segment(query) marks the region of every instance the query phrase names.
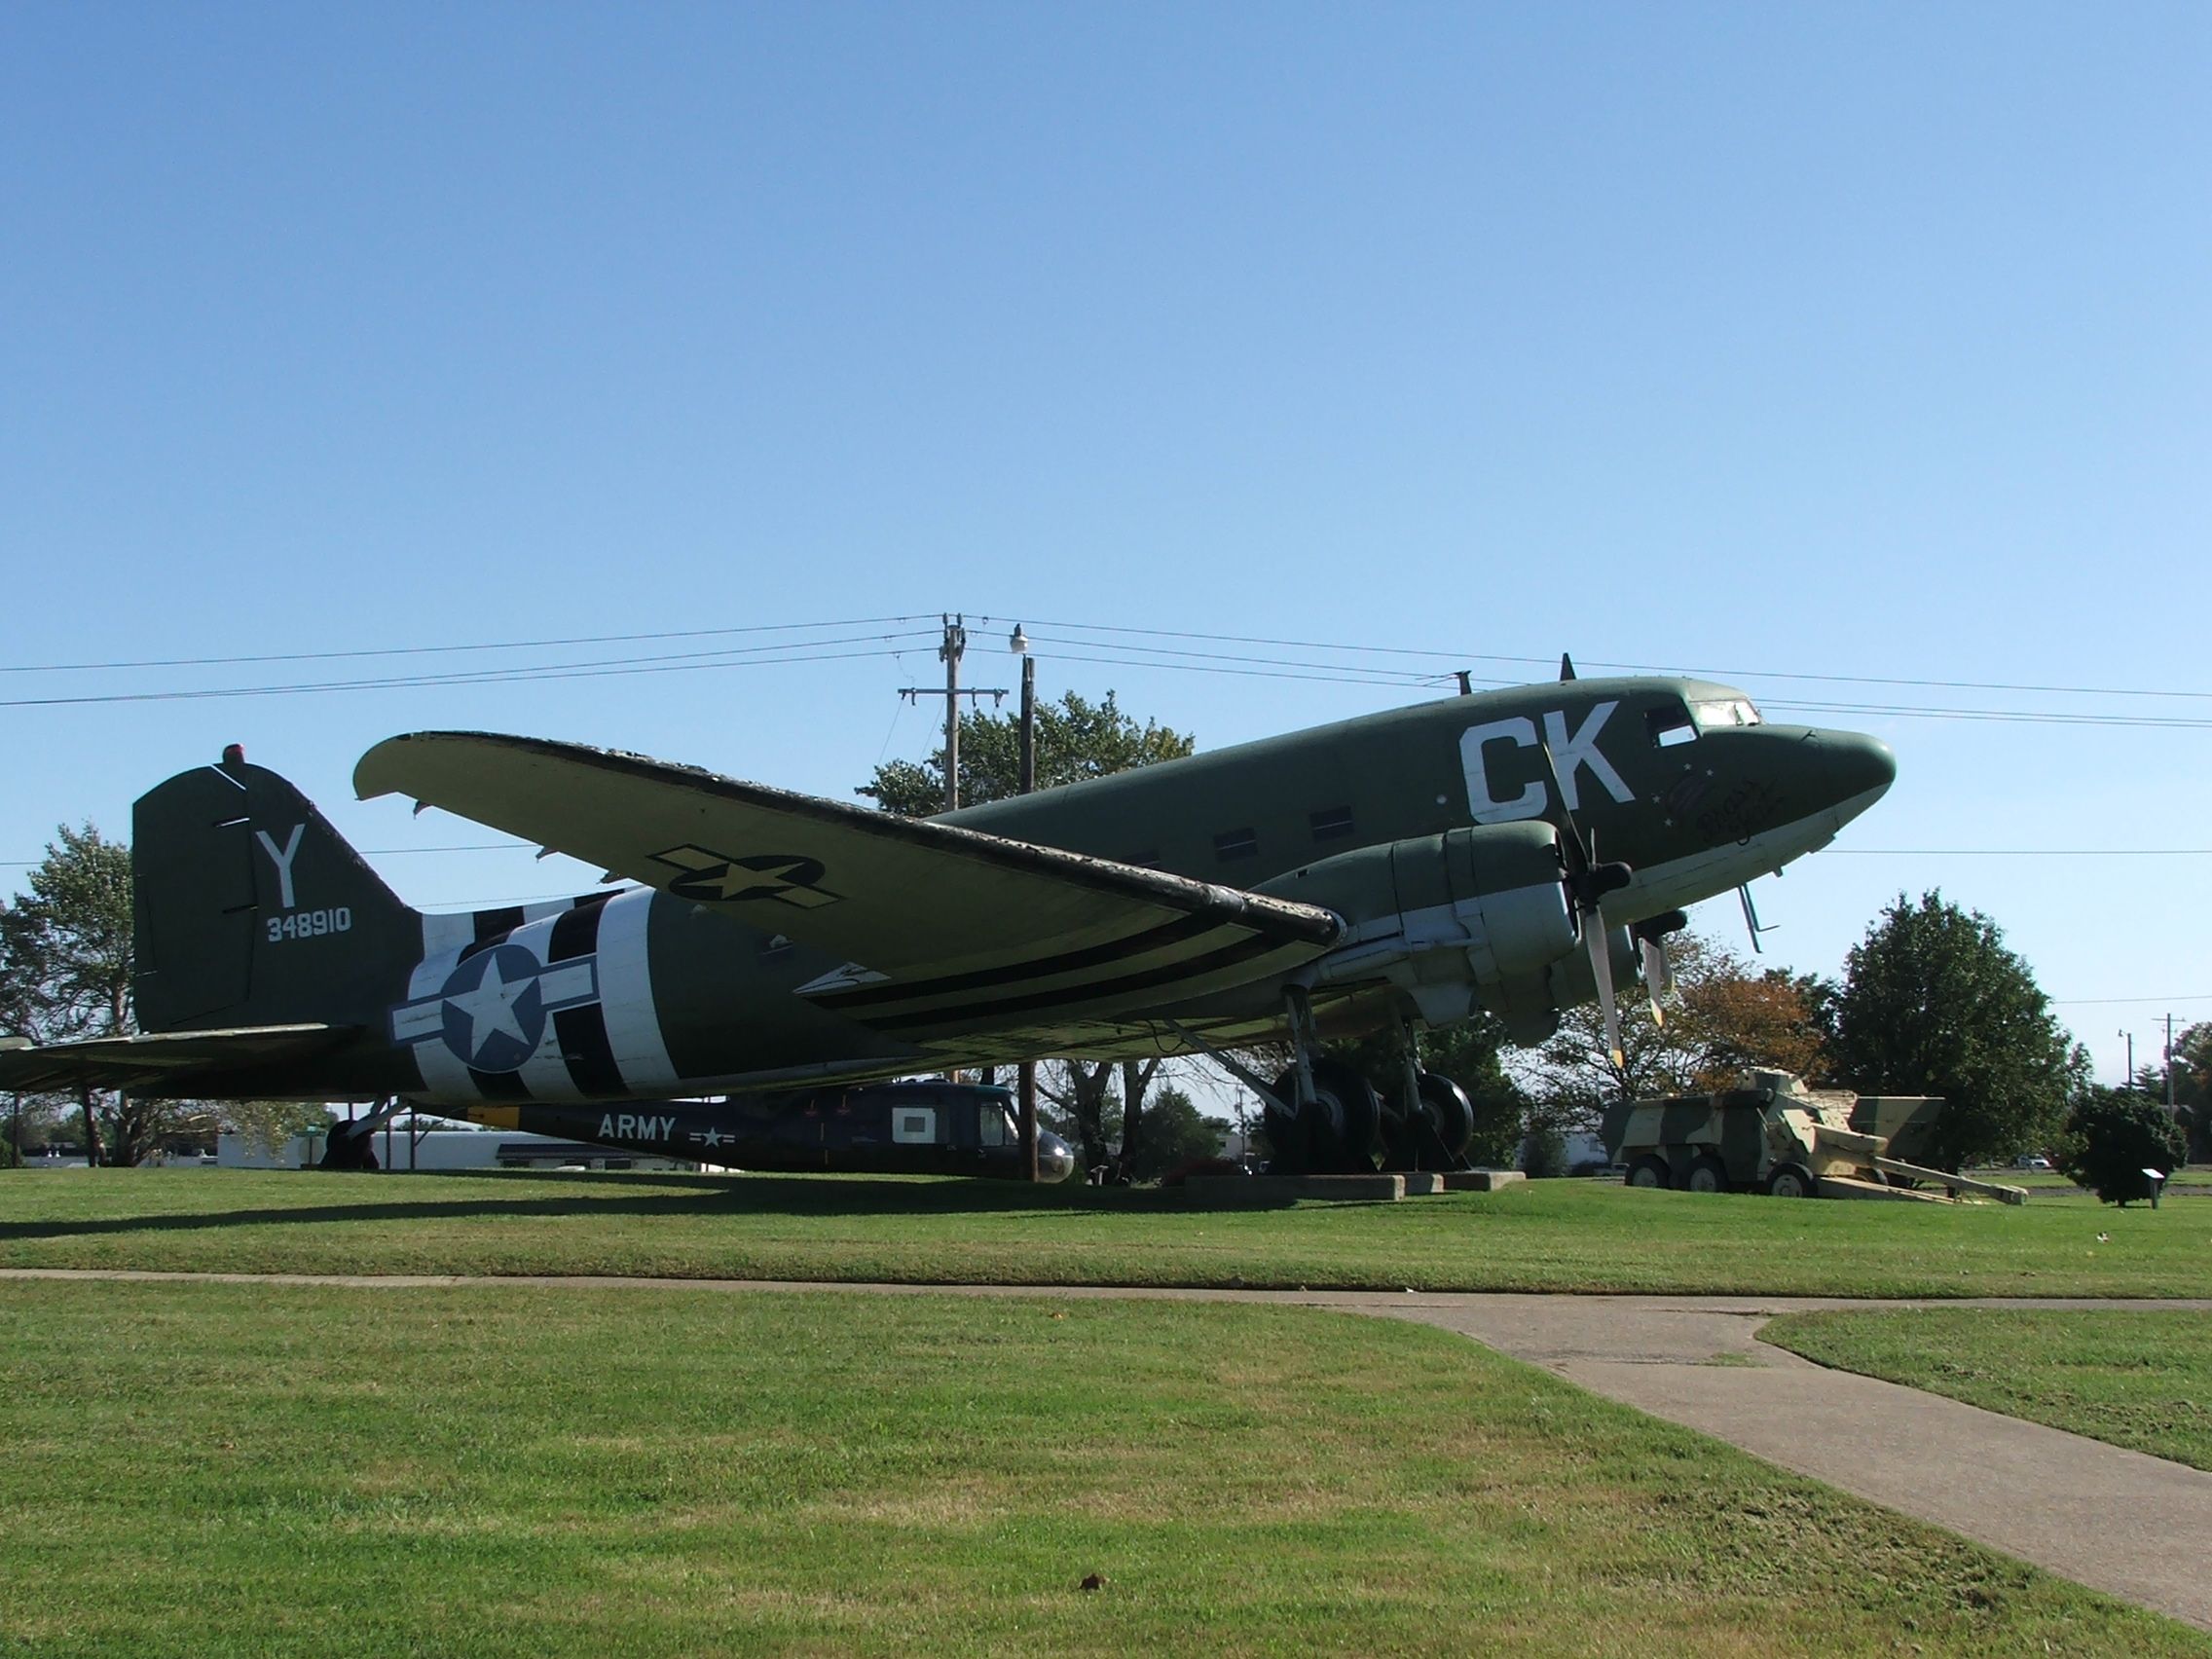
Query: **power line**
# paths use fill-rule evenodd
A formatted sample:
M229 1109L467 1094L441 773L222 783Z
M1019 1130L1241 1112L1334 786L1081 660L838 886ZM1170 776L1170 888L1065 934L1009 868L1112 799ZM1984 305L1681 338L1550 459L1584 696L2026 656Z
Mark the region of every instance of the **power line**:
M2049 999L2053 1006L2112 1006L2127 1004L2155 1004L2212 1001L2212 993L2107 998L2083 998Z
M2056 857L2194 857L2212 855L2212 848L1859 848L1829 847L1824 850L1824 857L1839 854L1848 856L1991 857L2051 858Z
M1433 685L1441 689L1453 677L1448 671L1431 673L1346 664L1335 665L1136 645L1120 647L1085 641L1088 650L1055 649L1054 660L1176 671L1414 688ZM1949 707L1806 702L1761 698L1763 708L1789 712L2086 726L2101 728L2212 729L2212 718L1967 709ZM1524 682L1479 678L1475 683L1503 687ZM1279 663L1278 669L1234 665Z
M575 664L557 664L335 682L311 682L269 685L142 691L0 700L0 708L22 708L277 696L341 691L500 684L730 668L744 668L898 656L913 646L882 648L891 642L921 637L915 632L721 651L607 659ZM814 646L864 642L877 645L878 648L847 651L818 651ZM782 656L740 655L752 651L782 651Z
M544 648L572 645L626 644L855 627L926 620L922 613L804 623L769 624L723 628L453 645L392 646L320 652L130 660L90 663L0 665L0 673L90 672L163 667L190 667L343 660L375 657Z
M1696 676L1951 689L2009 691L2041 694L2161 698L2212 699L2212 690L2152 689L1841 675L1800 671L1722 669L1696 670ZM1479 653L1418 647L1389 646L1046 620L1042 626L1088 632L1379 655L1413 656L1452 662L1485 662L1551 668L1556 657ZM1593 659L1581 659L1584 666L1671 676L1683 673L1679 666Z

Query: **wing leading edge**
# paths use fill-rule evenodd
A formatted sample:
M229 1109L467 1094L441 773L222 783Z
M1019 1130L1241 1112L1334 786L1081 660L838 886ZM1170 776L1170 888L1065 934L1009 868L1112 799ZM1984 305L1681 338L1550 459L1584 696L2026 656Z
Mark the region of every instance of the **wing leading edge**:
M386 740L357 764L353 783L362 798L399 793L590 862L743 923L837 955L849 965L803 987L804 994L877 1030L940 1034L1153 1007L1289 972L1331 946L1343 925L1329 910L932 822L916 821L614 751L498 734L427 732Z

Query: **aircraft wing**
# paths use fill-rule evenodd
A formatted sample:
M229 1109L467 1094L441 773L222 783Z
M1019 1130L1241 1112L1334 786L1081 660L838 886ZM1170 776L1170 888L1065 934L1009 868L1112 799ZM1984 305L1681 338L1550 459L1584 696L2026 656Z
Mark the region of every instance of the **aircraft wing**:
M219 1030L138 1034L43 1046L0 1046L0 1090L28 1093L68 1092L83 1087L126 1089L167 1097L192 1096L205 1081L233 1081L261 1067L312 1057L337 1047L356 1034L353 1027L307 1023Z
M753 784L627 753L491 733L426 732L392 738L372 748L355 767L354 786L363 798L396 792L567 853L757 928L840 956L849 965L801 991L878 1029L993 1025L1079 1008L1088 1013L1147 1007L1284 973L1329 948L1343 925L1331 911L1117 863Z

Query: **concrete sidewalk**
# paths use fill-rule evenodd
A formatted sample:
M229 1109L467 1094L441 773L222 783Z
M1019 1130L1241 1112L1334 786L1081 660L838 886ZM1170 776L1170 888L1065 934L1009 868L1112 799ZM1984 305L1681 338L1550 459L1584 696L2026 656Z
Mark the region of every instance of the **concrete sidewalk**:
M2182 1621L2212 1631L2212 1579L2204 1556L2212 1531L2212 1474L1879 1381L1826 1369L1756 1341L1757 1328L1779 1313L1820 1309L1920 1306L2212 1311L2212 1300L2178 1302L2015 1299L1923 1304L1805 1298L1435 1294L877 1284L559 1276L246 1274L0 1269L0 1278L329 1285L387 1289L532 1285L706 1292L861 1292L1258 1302L1311 1307L1422 1322L1463 1335L1607 1397L1721 1439L1775 1463Z
M1826 1369L1755 1339L1756 1330L1775 1314L1810 1309L1885 1305L1809 1299L1470 1296L1369 1301L1359 1309L1452 1329L1629 1406L1726 1440L1757 1456L2202 1629L2212 1630L2212 1580L2204 1556L2212 1531L2212 1474L1875 1379ZM2044 1302L2027 1307L2212 1309L2212 1303Z

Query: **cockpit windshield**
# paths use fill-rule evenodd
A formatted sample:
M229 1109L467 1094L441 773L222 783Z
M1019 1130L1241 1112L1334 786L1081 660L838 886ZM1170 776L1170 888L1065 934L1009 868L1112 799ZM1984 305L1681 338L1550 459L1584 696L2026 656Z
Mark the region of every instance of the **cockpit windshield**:
M1729 727L1756 726L1762 723L1762 718L1753 704L1747 698L1732 697L1700 700L1690 703L1691 715L1701 732Z

